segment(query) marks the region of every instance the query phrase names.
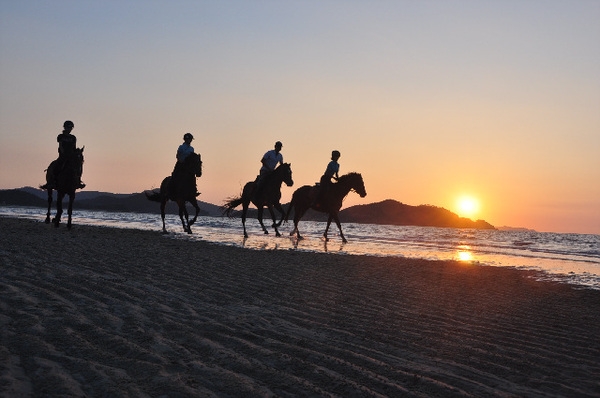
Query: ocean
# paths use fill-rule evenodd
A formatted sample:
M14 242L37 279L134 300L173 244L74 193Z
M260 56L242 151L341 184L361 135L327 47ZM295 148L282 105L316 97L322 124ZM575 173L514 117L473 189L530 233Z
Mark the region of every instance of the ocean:
M348 243L342 243L336 225L332 224L329 231L329 242L321 238L326 224L322 222L301 221L299 227L304 239L299 241L288 236L294 225L290 222L279 227L282 237L275 237L268 215L264 222L269 230L269 235L263 234L256 218L248 218L246 224L249 237L244 239L240 218L212 217L200 217L192 227L193 234L184 233L178 215L166 215L166 221L168 233L165 238L208 241L218 244L243 247L255 250L293 250L348 255L384 256L440 260L455 260L478 266L500 266L544 271L544 278L574 285L584 288L600 289L600 235L525 231L486 230L343 223L342 227ZM157 206L157 214L73 210L73 229L77 224L148 230L162 232L162 224ZM44 221L46 210L36 207L0 206L0 215Z

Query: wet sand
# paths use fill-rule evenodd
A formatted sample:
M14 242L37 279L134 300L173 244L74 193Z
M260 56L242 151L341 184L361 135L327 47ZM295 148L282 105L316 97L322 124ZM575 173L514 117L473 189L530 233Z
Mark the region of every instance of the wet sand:
M299 252L294 250L262 251L168 238L157 232L74 225L71 231L26 219L0 218L0 397L179 397L328 396L351 397L392 396L420 397L487 396L510 397L600 397L600 292L533 278L535 272L448 262Z

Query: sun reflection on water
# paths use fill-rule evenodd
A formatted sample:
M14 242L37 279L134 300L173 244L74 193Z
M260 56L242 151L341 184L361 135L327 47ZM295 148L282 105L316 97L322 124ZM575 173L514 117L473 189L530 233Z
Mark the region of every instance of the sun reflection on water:
M457 254L458 261L469 262L473 261L473 256L471 252L461 251L460 250Z
M474 261L474 257L470 247L465 245L461 246L459 246L459 249L456 254L456 258L458 261L465 262L470 262Z

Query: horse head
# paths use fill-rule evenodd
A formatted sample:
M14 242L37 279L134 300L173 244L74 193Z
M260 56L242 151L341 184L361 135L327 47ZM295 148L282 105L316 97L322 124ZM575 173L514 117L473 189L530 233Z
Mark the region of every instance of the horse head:
M202 175L202 163L200 155L195 153L193 153L186 157L186 158L184 162L184 166L186 170L193 174L197 177L201 177Z
M292 172L291 168L291 164L287 163L282 163L275 171L275 172L278 178L279 179L284 182L288 186L293 186Z
M339 178L345 177L348 181L348 183L351 189L358 193L361 198L365 197L367 195L363 179L361 174L353 172Z
M72 152L72 159L76 160L74 161L81 163L82 165L84 161L84 157L83 154L85 146L81 147L83 148L76 148L74 152Z

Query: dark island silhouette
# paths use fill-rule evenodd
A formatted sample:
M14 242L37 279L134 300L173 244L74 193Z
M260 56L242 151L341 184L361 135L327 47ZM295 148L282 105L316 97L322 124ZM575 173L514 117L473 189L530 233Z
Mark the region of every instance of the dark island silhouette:
M474 221L468 218L460 217L456 214L446 209L431 205L427 205L411 206L394 200L389 199L381 202L363 205L358 205L347 208L340 213L347 222L409 226L427 226L461 228L496 229L492 225L483 220L478 220Z
M340 220L345 223L363 223L388 225L488 229L496 228L484 220L473 220L462 217L444 208L431 205L421 205L415 206L404 204L395 200L388 199L380 202L362 205L351 206L339 212ZM117 194L94 191L83 191L78 194L77 209L116 212L156 213L159 217L160 209L155 202L149 202L144 192L129 194ZM27 206L44 208L47 206L46 193L33 187L25 187L16 189L0 190L0 206ZM199 201L201 216L222 216L221 206ZM310 210L303 216L303 220L320 221L326 221L327 215ZM167 206L167 214L178 214L177 205ZM290 204L283 204L286 208Z

